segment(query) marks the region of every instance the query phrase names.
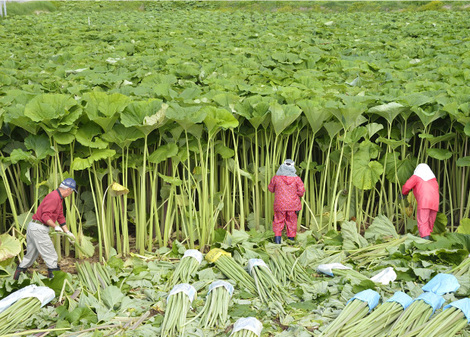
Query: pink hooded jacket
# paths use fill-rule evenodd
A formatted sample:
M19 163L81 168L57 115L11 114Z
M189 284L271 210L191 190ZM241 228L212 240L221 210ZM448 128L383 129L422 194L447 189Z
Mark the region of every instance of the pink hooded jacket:
M438 211L439 203L439 189L437 181L433 173L427 164L419 164L415 170L413 175L409 178L402 188L402 194L407 195L411 189L413 189L413 193L417 201L417 209L429 209L433 210Z
M300 197L304 196L305 190L304 185L300 177L296 176L287 176L277 175L272 178L270 183L268 186L268 190L273 193L275 193L274 207L274 211L299 211L302 207Z

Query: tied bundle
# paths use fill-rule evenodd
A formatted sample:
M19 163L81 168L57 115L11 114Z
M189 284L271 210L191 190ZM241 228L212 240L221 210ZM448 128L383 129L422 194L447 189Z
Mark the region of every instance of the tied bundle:
M206 254L206 260L211 263L214 263L221 272L227 277L237 282L241 286L253 294L257 294L255 282L253 278L232 258L230 254L218 248L214 248Z
M396 321L391 328L388 336L393 337L401 337L415 330L427 322L436 309L441 307L444 301L443 297L430 293L424 293L415 300L409 306Z
M201 328L209 328L218 326L223 327L227 321L228 317L228 309L230 301L233 291L233 286L226 282L222 281L215 281L211 286L208 293L206 302L202 310L201 323Z
M344 337L349 336L348 331L357 324L357 322L366 316L378 303L380 296L378 293L370 289L357 293L353 298L351 298L348 302L337 318L331 323L327 327L320 336L323 337Z
M435 316L426 324L412 332L409 336L426 337L452 337L467 326L468 322L467 315L469 314L470 302L469 297L452 303L444 308L444 310Z
M196 293L195 289L190 284L178 284L171 290L167 300L167 305L163 322L161 328L161 336L175 336L184 335L184 328L186 324L186 317Z
M171 288L180 283L186 283L190 282L192 276L198 269L203 257L199 251L195 250L187 250L177 266L170 279L168 282L168 288Z
M287 292L281 287L278 281L274 278L273 274L263 260L259 259L249 259L249 270L255 281L256 288L259 296L262 301L267 304L273 302L280 311L285 314L282 304L288 296Z
M391 326L398 318L402 314L404 310L403 306L397 302L385 302L369 315L357 322L357 324L346 331L348 337L358 337L367 336L386 337Z

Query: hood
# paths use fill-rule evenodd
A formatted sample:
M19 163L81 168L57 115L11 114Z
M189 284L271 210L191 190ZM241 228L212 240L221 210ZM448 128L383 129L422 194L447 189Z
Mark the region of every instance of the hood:
M294 164L295 164L292 160L288 159L279 167L279 168L276 173L277 176L283 176L292 177L296 177L296 170Z
M424 163L420 163L416 168L413 174L419 177L425 181L427 181L435 178L435 176L434 174L428 165Z

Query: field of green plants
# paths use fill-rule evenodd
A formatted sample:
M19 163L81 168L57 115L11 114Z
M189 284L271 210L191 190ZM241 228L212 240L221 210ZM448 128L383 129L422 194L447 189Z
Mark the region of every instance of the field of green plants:
M281 245L293 264L289 273L272 272L285 291L282 296L266 297L232 279L235 289L229 304L228 319L217 328L203 329L201 316L210 282L224 278L223 268L205 260L184 278L199 293L188 312L187 336L226 336L238 317L256 316L264 325L262 336L310 336L324 330L357 291L377 289L383 301L400 290L415 298L422 292L421 287L439 273L454 273L461 284L458 292L445 295L446 304L469 295L470 207L470 86L470 12L466 4L431 2L369 4L286 3L152 2L56 2L31 6L32 14L18 15L21 7L12 7L12 15L0 19L0 161L0 247L0 298L30 283L49 286L56 291L56 300L22 323L22 329L62 329L48 335L81 336L145 336L162 334L169 290L181 258L187 249L196 249L205 254L212 248L224 248L243 269L251 258L262 259L272 270L277 270L271 227L273 198L266 185L286 158L293 159L306 188L296 243ZM15 283L10 275L25 247L25 228L43 197L68 176L77 180L79 193L65 200L67 224L78 239L78 247L57 235L53 240L60 255L77 258L76 273L59 272L51 282L38 272ZM431 165L440 187L441 204L431 243L417 237L414 197L400 200L401 187L421 161ZM317 265L336 262L347 264L366 278L353 273L332 277L317 273ZM395 267L397 281L384 287L368 279L386 267ZM85 264L87 256L103 264Z

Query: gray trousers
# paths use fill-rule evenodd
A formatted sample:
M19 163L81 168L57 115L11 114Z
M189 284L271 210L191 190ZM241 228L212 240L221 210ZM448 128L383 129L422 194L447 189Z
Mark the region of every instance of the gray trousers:
M34 222L30 222L28 226L26 235L27 241L27 252L22 261L19 265L20 268L27 268L31 266L40 254L46 265L49 269L53 269L58 267L58 256L56 252L52 241L49 235L50 227L40 224Z

